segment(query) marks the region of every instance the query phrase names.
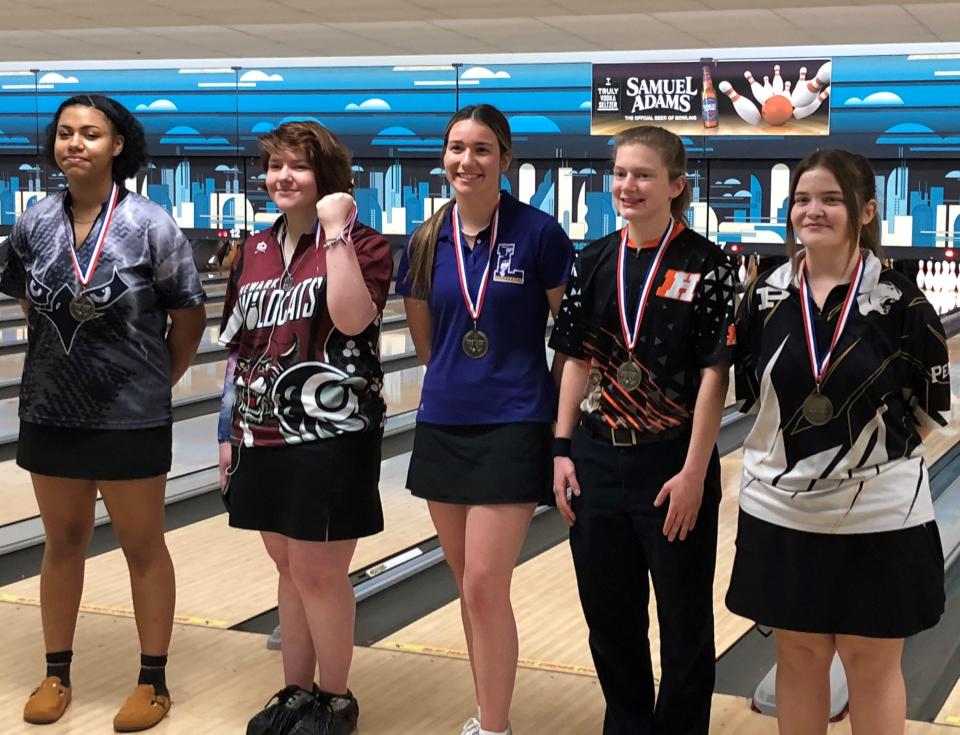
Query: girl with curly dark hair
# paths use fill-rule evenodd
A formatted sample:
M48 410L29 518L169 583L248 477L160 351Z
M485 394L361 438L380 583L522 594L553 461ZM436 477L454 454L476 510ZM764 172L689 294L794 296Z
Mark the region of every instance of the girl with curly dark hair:
M129 567L134 607L142 653L139 683L113 721L117 731L143 730L159 722L171 706L164 673L174 614L175 584L173 566L163 538L165 479L171 465L172 433L171 388L190 365L205 327L204 295L188 241L163 209L124 187L123 181L135 175L147 159L142 126L121 104L100 95L81 95L61 103L48 129L45 151L50 162L65 174L67 187L32 206L16 221L0 271L0 290L19 299L29 322L28 347L20 391L17 463L30 472L46 534L41 577L41 609L48 675L25 703L24 720L39 725L59 720L71 699L70 662L83 581L85 554L91 537L98 489L106 506Z

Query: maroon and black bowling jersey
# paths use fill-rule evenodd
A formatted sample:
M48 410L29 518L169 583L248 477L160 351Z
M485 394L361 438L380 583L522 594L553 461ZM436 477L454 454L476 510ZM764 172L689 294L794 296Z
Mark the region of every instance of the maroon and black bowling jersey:
M246 446L277 446L312 441L349 432L360 432L381 427L384 421L383 372L379 352L380 326L392 275L393 262L389 243L370 227L357 222L351 238L367 287L380 315L359 335L348 336L335 329L326 307L327 281L325 248L316 246L312 232L302 238L290 263L293 289L283 290L284 267L277 225L246 240L234 261L225 297L220 342L238 355L234 374L235 402L231 440Z

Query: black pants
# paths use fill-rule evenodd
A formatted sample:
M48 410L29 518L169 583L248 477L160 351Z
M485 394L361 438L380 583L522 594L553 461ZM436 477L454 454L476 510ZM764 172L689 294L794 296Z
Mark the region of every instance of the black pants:
M704 496L694 531L683 541L668 542L662 531L668 504L655 509L653 502L665 482L682 469L690 437L620 449L577 430L571 451L582 493L572 501L576 519L570 538L581 601L590 632L589 643L607 705L603 735L707 735L715 674L715 652L713 618L713 583L716 555L720 476L719 457L715 448L706 477ZM654 682L648 638L649 574L653 580L660 626L661 672L659 694L654 704Z

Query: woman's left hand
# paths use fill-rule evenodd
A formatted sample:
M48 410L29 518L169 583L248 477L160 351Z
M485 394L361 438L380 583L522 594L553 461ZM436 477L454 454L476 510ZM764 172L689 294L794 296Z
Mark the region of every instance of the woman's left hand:
M663 533L671 543L678 537L682 542L694 528L703 497L704 483L702 478L698 479L690 473L683 470L666 482L654 501L654 506L659 507L669 497L669 504L666 518L663 528Z
M318 201L316 207L318 220L327 238L334 238L340 235L345 226L350 222L352 212L355 207L355 200L350 194L343 192L335 192L325 196Z

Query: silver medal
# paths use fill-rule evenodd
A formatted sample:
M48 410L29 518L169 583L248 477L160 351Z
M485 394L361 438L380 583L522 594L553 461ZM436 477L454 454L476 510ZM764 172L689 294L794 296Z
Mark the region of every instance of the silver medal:
M489 345L489 340L486 334L482 331L478 329L472 329L463 336L461 343L464 353L469 357L475 359L481 358L488 353Z

